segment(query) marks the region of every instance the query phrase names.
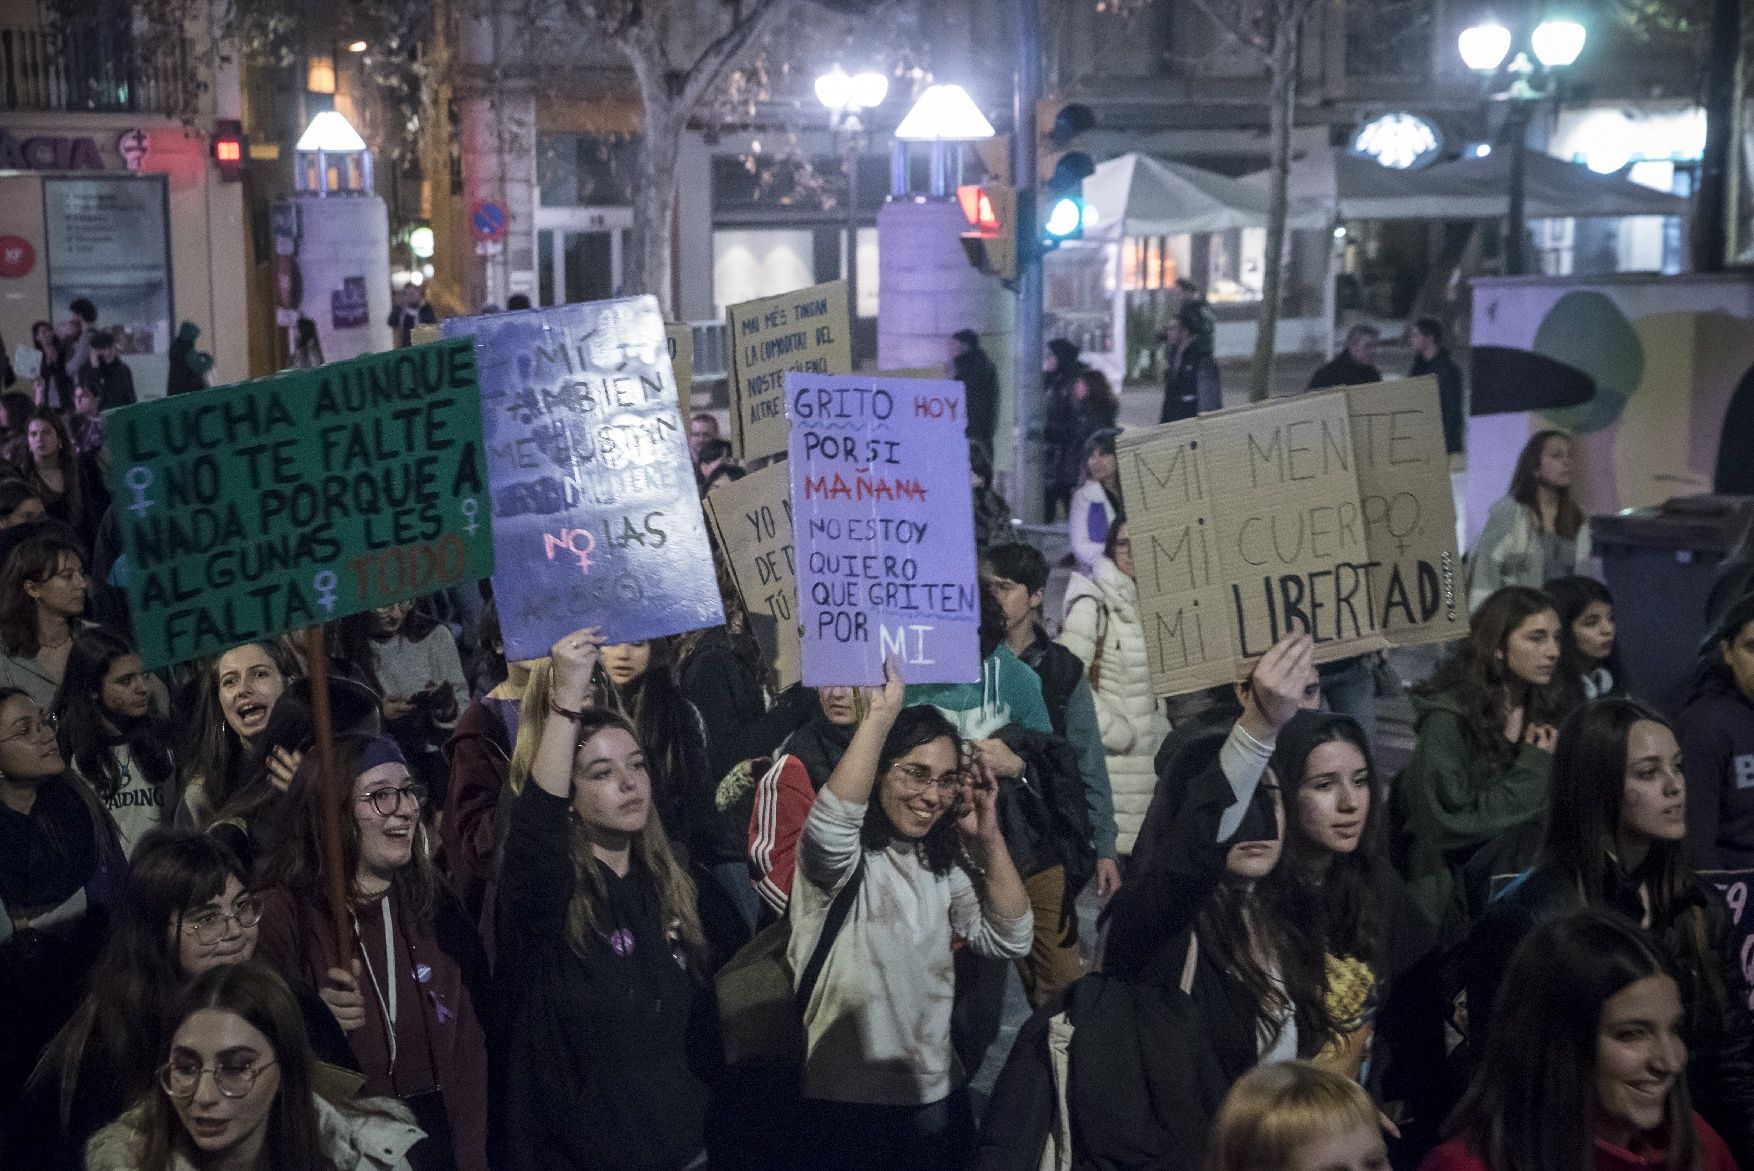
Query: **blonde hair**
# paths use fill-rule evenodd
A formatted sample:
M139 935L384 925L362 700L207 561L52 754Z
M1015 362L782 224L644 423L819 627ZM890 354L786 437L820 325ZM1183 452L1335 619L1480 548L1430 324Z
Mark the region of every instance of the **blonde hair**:
M686 954L696 975L705 978L707 952L698 912L696 887L685 866L675 856L655 806L650 810L643 830L631 840L632 853L650 876L659 896L661 914L673 942ZM569 852L574 879L567 917L567 941L574 951L583 957L593 935L606 935L603 924L607 891L594 858L589 830L583 820L570 810ZM508 772L508 784L515 793L521 793L530 776L537 749L550 714L552 667L546 659L534 668L520 708L519 731ZM579 723L574 747L607 728L621 729L638 744L637 732L624 716L610 709L593 707Z
M1378 1111L1365 1091L1352 1080L1298 1060L1257 1066L1234 1084L1215 1119L1204 1171L1286 1171L1300 1147L1366 1126L1374 1132L1379 1125Z

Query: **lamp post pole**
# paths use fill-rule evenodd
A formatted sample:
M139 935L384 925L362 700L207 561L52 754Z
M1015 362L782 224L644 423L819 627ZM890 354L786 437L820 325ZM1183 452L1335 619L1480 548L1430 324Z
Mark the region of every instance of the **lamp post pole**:
M1526 164L1528 128L1530 120L1530 100L1512 97L1507 105L1505 129L1510 150L1509 171L1509 193L1506 218L1505 269L1507 275L1518 276L1527 274Z
M1037 153L1035 113L1041 90L1041 37L1038 0L1017 0L1014 6L1016 31L1012 180L1016 193L1016 290L1013 361L1013 435L1014 445L1012 506L1026 522L1044 521L1042 439L1043 268L1036 213Z

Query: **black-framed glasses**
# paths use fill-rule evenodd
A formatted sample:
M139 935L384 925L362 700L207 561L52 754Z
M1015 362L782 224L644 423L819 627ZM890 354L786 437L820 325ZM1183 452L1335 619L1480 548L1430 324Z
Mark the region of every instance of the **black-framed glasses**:
M276 1064L273 1058L258 1065L246 1063L220 1063L209 1066L190 1060L173 1060L165 1064L159 1071L159 1082L164 1091L174 1099L185 1100L193 1097L197 1091L202 1074L212 1073L215 1087L222 1096L233 1099L243 1098L251 1092L260 1073Z
M387 818L395 815L401 807L404 795L411 799L416 812L425 805L428 795L425 785L414 782L404 786L377 788L362 796L357 800L369 802L376 813L381 817Z
M934 785L942 797L954 797L961 787L962 777L961 773L947 774L934 778L929 769L922 765L897 763L892 767L898 778L900 792L906 796L916 796Z
M230 914L213 907L185 917L182 924L202 945L209 945L219 942L224 936L227 922L235 922L240 930L246 930L256 925L260 918L260 906L252 899L246 899L239 902Z
M57 731L57 718L51 713L39 713L26 729L0 738L0 745L17 739L33 737L46 730L52 735Z

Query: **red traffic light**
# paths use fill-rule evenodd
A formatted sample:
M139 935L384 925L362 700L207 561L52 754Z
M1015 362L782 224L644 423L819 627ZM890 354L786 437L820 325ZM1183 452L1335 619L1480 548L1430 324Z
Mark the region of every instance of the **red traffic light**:
M223 182L237 182L243 178L245 153L241 122L234 119L216 120L211 145L212 157Z
M983 187L976 185L966 185L957 187L957 199L967 221L975 231L983 233L998 233L1002 226L994 210L990 196Z

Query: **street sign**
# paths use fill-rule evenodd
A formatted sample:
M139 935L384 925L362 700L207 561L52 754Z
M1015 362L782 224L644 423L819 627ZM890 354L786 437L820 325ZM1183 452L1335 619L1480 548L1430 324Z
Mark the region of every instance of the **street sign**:
M507 214L504 205L493 200L479 199L471 204L469 215L470 233L476 241L497 241L505 238L507 227Z

